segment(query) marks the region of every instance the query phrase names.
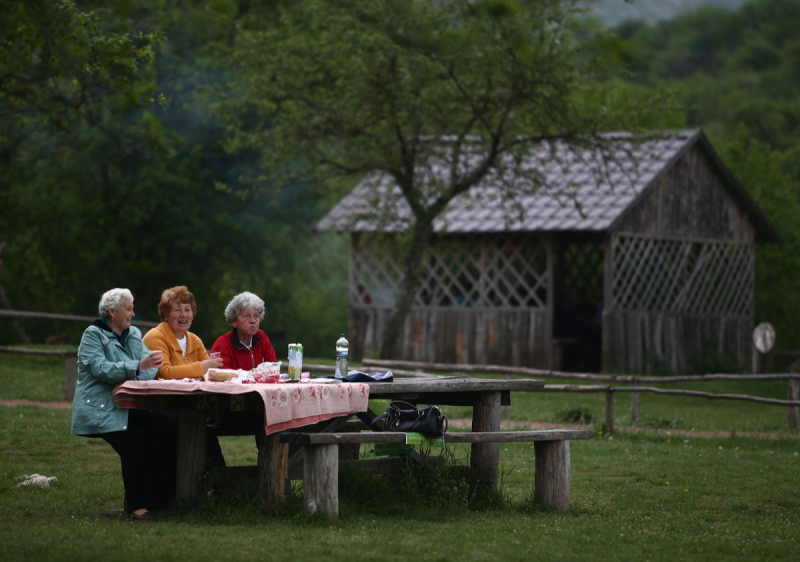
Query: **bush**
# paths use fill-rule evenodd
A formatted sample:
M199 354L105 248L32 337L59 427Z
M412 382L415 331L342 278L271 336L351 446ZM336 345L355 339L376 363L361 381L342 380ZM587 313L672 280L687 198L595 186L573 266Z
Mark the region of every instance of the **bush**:
M569 423L579 423L588 425L594 422L595 417L586 407L580 407L578 408L574 408L563 410L559 412L559 420Z

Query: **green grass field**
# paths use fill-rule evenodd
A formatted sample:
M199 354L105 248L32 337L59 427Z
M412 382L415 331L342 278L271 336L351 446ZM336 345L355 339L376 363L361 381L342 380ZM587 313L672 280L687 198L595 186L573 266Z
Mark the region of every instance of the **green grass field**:
M410 473L401 479L363 478L343 471L340 483L341 516L338 521L303 515L299 488L282 507L263 509L255 503L255 489L249 484L231 488L217 483L200 506L171 508L154 524L129 524L122 517L102 518L102 508L121 507L122 489L118 458L104 442L69 435L69 410L29 406L0 406L0 542L3 560L141 559L162 560L232 560L262 558L278 560L464 560L593 559L710 560L795 559L800 545L800 438L786 429L786 408L692 398L644 395L640 410L640 425L663 430L645 434L618 433L572 444L572 511L562 515L532 507L533 447L525 444L501 444L503 482L499 496L478 497L458 482L422 478ZM63 392L63 359L0 355L0 399L59 400ZM567 409L583 408L603 420L603 395L539 393L515 395L507 420L557 422ZM225 455L230 465L255 464L256 452L252 437L221 438ZM772 432L778 438L758 439L737 435L724 438L667 435L662 428ZM704 390L785 397L785 385L722 384L695 386ZM35 473L59 478L50 489L15 488L19 476ZM627 425L627 397L619 396L615 424ZM447 413L455 418L469 413L468 408L450 408ZM467 449L456 448L451 454L463 461Z

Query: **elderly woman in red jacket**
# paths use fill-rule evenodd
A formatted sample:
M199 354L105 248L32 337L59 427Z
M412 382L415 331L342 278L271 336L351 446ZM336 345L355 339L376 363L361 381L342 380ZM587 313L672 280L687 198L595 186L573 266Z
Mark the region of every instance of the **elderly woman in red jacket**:
M212 347L211 352L220 352L224 368L250 370L265 362L277 362L276 354L269 339L264 331L259 329L260 322L263 320L265 312L264 301L254 294L249 292L244 292L235 296L226 307L225 312L226 319L233 329L229 332L219 337Z

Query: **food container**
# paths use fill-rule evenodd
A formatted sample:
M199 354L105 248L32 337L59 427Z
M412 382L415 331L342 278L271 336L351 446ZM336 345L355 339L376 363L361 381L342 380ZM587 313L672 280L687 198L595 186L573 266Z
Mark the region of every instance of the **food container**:
M253 381L256 383L261 383L274 384L280 382L280 374L253 374Z
M261 364L251 371L255 383L276 383L280 381L281 374L280 373L280 367L283 362L273 362L275 363L266 362Z

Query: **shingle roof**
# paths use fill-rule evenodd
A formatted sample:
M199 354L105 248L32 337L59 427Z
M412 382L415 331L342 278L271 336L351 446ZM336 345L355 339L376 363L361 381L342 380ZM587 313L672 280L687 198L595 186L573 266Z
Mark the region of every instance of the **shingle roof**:
M488 177L468 193L454 199L434 223L435 230L443 234L521 231L607 231L637 199L696 142L701 141L706 149L714 152L701 130L689 130L668 133L641 143L631 143L628 133L610 133L604 136L614 148L612 158L601 155L599 150L570 148L565 145L543 143L532 150L520 168L539 171L541 189L533 190L531 178L507 178L522 194L514 201L504 200L498 177ZM394 232L407 230L412 217L409 207L388 175L372 174L363 180L318 223L317 230L364 232L377 231ZM763 222L760 230L767 233L767 239L777 239L777 234L758 208L714 153L712 158L722 169L734 197L747 208L755 223ZM429 175L433 178L444 178L449 173L444 165L430 164Z

